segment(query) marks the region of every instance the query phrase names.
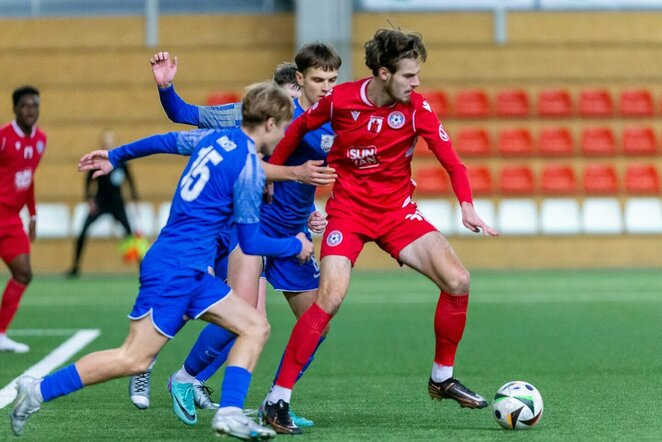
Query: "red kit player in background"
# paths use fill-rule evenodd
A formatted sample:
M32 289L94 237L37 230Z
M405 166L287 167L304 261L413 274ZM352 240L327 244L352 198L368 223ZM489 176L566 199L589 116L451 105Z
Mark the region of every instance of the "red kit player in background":
M328 223L323 239L321 253L321 277L317 301L298 320L291 334L276 385L267 398L266 413L268 422L280 433L297 434L302 432L287 418L291 392L299 372L317 345L322 332L339 309L348 291L352 267L366 242L373 241L402 265L406 265L423 274L439 287L440 294L434 318L435 348L434 361L427 392L435 399L453 399L463 407L480 408L487 406L486 400L463 385L452 376L456 351L465 327L470 277L444 236L426 220L412 200L415 185L411 180L411 161L417 137L422 137L449 174L454 191L460 204L464 226L473 231L495 236L499 233L484 223L474 210L470 185L465 167L455 151L437 116L424 97L414 91L419 85L420 63L426 60L426 51L419 34L382 29L365 45L366 64L372 71L372 77L339 85L292 123L271 159L272 163L283 164L305 134L330 121L336 136L327 159L329 166L336 169L338 176L327 204Z
M32 277L30 261L30 241L34 240L36 232L36 215L34 191L34 174L46 147L46 135L35 126L39 116L40 99L38 90L29 86L24 86L13 91L13 108L16 119L0 128L0 222L0 255L10 270L11 276L5 287L0 308L0 351L10 351L21 353L29 351L29 346L14 341L6 336L7 329L18 309L20 300ZM22 208L27 205L29 211L30 221L27 236L19 215Z

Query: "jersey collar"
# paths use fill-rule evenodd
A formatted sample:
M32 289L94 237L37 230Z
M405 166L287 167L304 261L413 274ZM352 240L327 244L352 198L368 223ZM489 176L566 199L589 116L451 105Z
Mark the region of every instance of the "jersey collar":
M15 119L11 123L14 130L17 135L23 138L27 137L26 136L18 125ZM29 137L30 138L34 137L34 136L36 132L36 125L33 125L32 128L31 133Z

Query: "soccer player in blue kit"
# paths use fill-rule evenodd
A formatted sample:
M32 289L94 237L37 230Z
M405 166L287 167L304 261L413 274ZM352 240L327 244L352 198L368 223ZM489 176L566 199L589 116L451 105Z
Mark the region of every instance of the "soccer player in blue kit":
M189 318L199 318L224 327L224 342L216 342L219 347L233 340L222 385L220 407L213 418L212 427L217 434L257 440L273 438L275 431L258 425L242 412L252 373L270 331L265 316L234 293L229 286L206 272L217 251L217 236L235 224L240 245L245 252L273 256L297 256L303 263L313 255L313 245L302 235L272 239L261 232L259 213L265 179L257 153L269 154L283 135L292 115L291 99L283 89L271 81L252 86L242 101L242 127L227 131L200 130L153 136L122 146L109 152L107 172L126 158L144 156L159 151L192 153L174 195L168 222L141 264L139 293L129 317L131 321L128 337L120 348L90 353L76 362L41 379L24 376L18 380L16 398L10 417L13 432L21 436L27 419L41 408L44 403L97 383L143 372L163 346L180 330Z
M273 237L284 237L303 231L310 240L310 233L306 225L318 223L322 230L327 221L315 217L318 213L314 206L315 186L290 181L274 182L273 203L261 206L261 217L266 221L261 225L264 232ZM154 55L151 60L154 77L159 89L160 98L167 115L175 122L193 124L199 127L224 127L232 124L240 106L231 103L219 106L196 106L185 103L176 93L172 84L177 68L177 58L171 59L167 52L161 52ZM337 71L341 64L341 59L333 48L321 43L312 43L302 47L295 56L298 83L301 87L301 97L295 100L295 119L330 91L337 79ZM283 292L297 318L313 303L316 297L319 277L319 269L314 259L303 265L296 260L267 257L265 269L266 277L275 289ZM258 296L258 283L263 261L255 256L247 256L241 249L230 246L228 283L243 296L251 304L264 306L263 293ZM182 414L174 407L175 414L185 423L192 424L195 408L187 398L192 384L196 403L201 409L212 402L206 398L203 383L216 372L227 356L227 348L209 363L209 367L192 379L187 376L186 363L173 377L186 381L183 386L177 382L171 383L173 400L180 395L183 403L188 403L189 414ZM316 159L318 164L323 163L333 141L333 132L328 124L308 134L301 145L288 161L287 166L297 166ZM214 325L205 327L198 340L213 341ZM294 425L311 426L314 422L291 413ZM150 391L147 382L140 375L132 379L133 384L141 386L143 391ZM302 375L313 360L314 354L301 372ZM196 344L192 352L200 351Z

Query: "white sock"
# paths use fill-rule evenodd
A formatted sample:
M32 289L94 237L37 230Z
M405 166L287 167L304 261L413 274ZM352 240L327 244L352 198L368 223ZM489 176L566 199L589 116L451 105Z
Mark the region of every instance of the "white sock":
M217 413L221 415L233 414L242 413L243 411L242 409L238 407L234 407L230 406L231 407L223 407L218 409Z
M267 403L273 404L281 400L289 404L291 399L292 390L276 385L275 384L267 397Z
M190 375L185 369L183 365L182 367L175 375L174 380L179 383L192 384L195 379L194 376Z
M0 341L5 339L6 337L6 333L0 333Z
M203 385L205 384L203 382L198 380L199 379L194 379L193 384L194 385L196 386Z
M148 370L151 370L154 366L156 362L156 356L152 361L148 367Z
M38 400L40 404L43 403L43 396L41 390L41 383L43 380L43 378L37 382L35 382L34 386L34 390L35 396Z
M433 365L431 375L432 380L437 383L445 381L453 376L453 366L446 366L435 363Z

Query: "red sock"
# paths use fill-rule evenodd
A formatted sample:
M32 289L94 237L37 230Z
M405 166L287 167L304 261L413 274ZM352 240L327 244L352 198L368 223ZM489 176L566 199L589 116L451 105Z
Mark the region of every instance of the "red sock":
M456 296L441 291L435 314L434 325L436 341L435 356L435 362L445 366L453 366L458 344L462 337L465 326L468 301L468 294L464 295Z
M18 310L20 300L27 286L14 280L13 278L10 278L4 291L0 308L0 333L6 333L9 325Z
M276 380L277 385L285 388L292 389L301 370L314 352L318 344L322 332L326 327L333 316L327 313L315 303L298 319L293 329L283 357L282 365L278 376Z

